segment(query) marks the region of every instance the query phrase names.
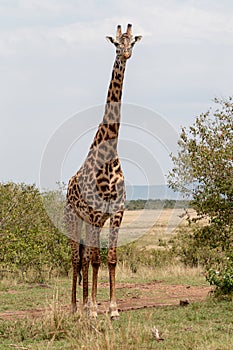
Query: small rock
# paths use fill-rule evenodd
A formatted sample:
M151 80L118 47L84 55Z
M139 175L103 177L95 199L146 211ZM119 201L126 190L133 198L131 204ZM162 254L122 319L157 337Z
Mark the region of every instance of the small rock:
M184 300L180 300L180 306L185 307L189 305L189 303L188 299Z

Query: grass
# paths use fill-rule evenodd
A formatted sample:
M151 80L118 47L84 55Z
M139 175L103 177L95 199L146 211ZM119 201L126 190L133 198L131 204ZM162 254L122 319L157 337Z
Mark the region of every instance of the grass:
M126 282L132 279L135 283L142 282L150 282L156 280L161 280L166 283L170 284L171 283L179 284L198 285L203 285L203 284L207 285L206 281L204 277L202 267L196 267L192 268L190 267L186 267L178 262L168 266L162 267L153 268L147 267L139 267L136 273L132 273L129 268L123 267L125 268L118 267L117 274L117 281L122 282Z
M0 312L20 310L26 310L38 308L45 308L50 306L56 295L61 306L69 303L71 292L71 276L68 278L54 278L46 284L34 284L18 283L15 280L3 279L0 284ZM116 279L118 283L124 283L128 282L137 283L141 283L152 282L156 280L161 280L165 283L170 284L181 284L193 286L203 285L207 285L204 277L201 268L186 268L180 264L172 265L168 267L151 268L143 266L139 267L137 273L132 273L130 269L123 264L119 264L117 267ZM109 293L108 288L98 288L98 300L107 300ZM108 282L108 270L105 268L101 268L99 275L99 282ZM78 288L77 293L79 299L81 297L82 290ZM121 291L117 291L119 298ZM128 293L127 289L125 289L125 293Z
M158 349L168 349L174 350L183 349L230 350L233 346L233 322L232 318L233 308L232 303L224 301L218 302L211 298L201 303L192 303L185 308L176 306L172 307L159 307L123 312L119 320L112 323L107 315L99 315L98 320L91 320L80 314L72 315L63 306L69 304L71 289L71 278L58 278L50 281L49 285L42 285L18 284L15 280L2 280L0 291L1 305L1 311L10 310L31 309L37 307L48 308L39 318L26 318L14 320L1 320L0 325L0 350L10 349L33 350L41 349L64 350L75 350L79 349L92 350ZM155 268L140 266L136 274L123 264L119 264L117 271L117 283L142 283L160 280L168 284L201 285L207 284L200 268L185 268L179 264ZM164 295L160 295L155 291L135 288L131 289L126 287L117 290L117 297L125 299L144 297L152 293L162 299ZM108 299L109 289L100 285L98 292L99 301ZM101 268L99 282L108 282L108 272L106 268ZM164 340L158 343L151 332L153 327L157 328ZM79 288L77 297L81 298L81 292Z
M137 248L142 248L147 247L148 249L153 248L157 248L161 243L159 242L164 241L165 243L172 238L177 231L178 227L182 226L187 225L184 215L184 209L173 208L175 209L147 210L143 210L125 211L122 222L121 229L118 241L119 246L136 241ZM104 239L108 235L109 225L109 221L107 221L102 234ZM189 213L191 217L195 216L195 212L189 208Z
M70 289L70 280L63 278L65 279L56 279L52 280L49 284L31 284L21 283L17 284L14 280L12 284L13 285L9 285L10 280L5 280L1 281L0 296L1 301L0 308L0 312L7 311L21 310L25 310L39 308L44 308L49 305L57 291L59 290L59 294L60 302L64 303L67 297L67 293Z
M26 318L14 320L1 320L0 325L0 350L11 349L31 350L48 349L58 350L63 349L107 350L144 349L204 349L231 349L233 330L232 314L233 308L231 302L216 302L210 299L202 303L194 303L185 308L179 307L161 307L123 312L119 320L112 323L107 315L99 315L98 320L91 320L81 314L71 315L63 306L69 303L71 290L71 279L63 278L50 281L49 285L38 285L18 284L14 281L3 280L1 286L1 296L2 311L9 310L31 309L37 307L47 307L46 311L38 318ZM190 284L192 280L194 285L204 285L205 281L200 269L188 269L178 265L170 266L170 268L162 268L152 269L148 267L140 267L137 274L131 272L123 263L117 270L117 281L123 283L142 283L161 279L168 284L173 283ZM117 297L124 299L149 295L153 291L134 288L129 290L127 287L117 290ZM108 299L109 292L107 288L100 285L98 292L99 301ZM154 327L158 328L164 340L158 343L150 330ZM108 282L108 270L103 268L100 271L100 282ZM81 290L79 289L77 297L81 298Z
M117 349L170 349L175 350L186 349L215 350L213 349L229 350L233 348L233 323L232 319L233 305L229 302L217 302L209 300L204 303L195 303L185 308L177 307L167 307L141 310L122 313L120 320L111 322L107 316L101 316L96 320L91 320L79 314L72 316L63 312L55 305L53 311L46 313L41 319L25 319L12 322L12 321L3 322L0 327L2 342L0 349L52 349L56 350L61 349L83 349L87 350L102 349ZM159 330L161 336L164 340L158 343L155 339L151 331L154 326Z

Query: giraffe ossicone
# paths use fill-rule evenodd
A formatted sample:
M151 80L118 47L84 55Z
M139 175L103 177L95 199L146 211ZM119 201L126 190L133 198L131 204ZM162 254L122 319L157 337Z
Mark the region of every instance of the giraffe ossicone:
M132 25L128 24L126 32L122 34L121 25L117 26L116 38L108 37L106 38L116 46L116 56L112 72L111 80L109 86L103 119L99 126L84 163L74 176L70 179L67 191L65 215L67 233L70 238L71 243L73 272L72 291L72 311L75 312L77 308L76 303L76 297L77 277L82 275L83 287L83 306L91 316L97 317L97 304L96 300L98 272L101 260L100 255L100 233L103 226L107 219L110 219L108 254L107 260L108 262L110 289L110 305L109 310L111 318L115 318L119 317L116 300L115 289L115 272L117 261L117 244L118 234L124 212L126 196L124 178L117 150L118 138L121 114L121 103L124 74L127 60L131 57L133 48L136 42L140 40L141 36L132 36ZM91 303L88 302L88 270L91 262L93 272L92 281L92 288ZM82 226L85 225L85 237L82 236Z

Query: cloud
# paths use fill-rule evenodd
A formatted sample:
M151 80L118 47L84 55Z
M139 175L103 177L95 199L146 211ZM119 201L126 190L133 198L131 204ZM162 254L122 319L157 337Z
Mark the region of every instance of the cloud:
M166 6L166 4L159 2L160 3L155 2L153 6L146 6L147 2L141 10L139 18L139 23L141 22L140 18L143 18L142 26L147 29L143 36L148 37L146 41L148 45L152 43L174 44L187 43L198 43L203 42L212 43L231 44L233 39L233 31L232 12L228 12L227 8L223 11L217 11L212 5L212 1L209 8L203 8L200 2L178 1L174 1L172 5L176 4L176 6Z
M178 128L184 122L190 124L194 116L205 110L213 97L220 94L225 95L232 93L232 60L233 24L232 20L233 4L230 0L166 0L119 0L115 2L91 0L1 0L0 5L0 57L2 69L0 88L2 102L0 107L3 135L0 139L0 147L7 150L4 157L3 175L5 179L13 177L14 171L18 175L19 169L11 167L7 171L8 159L29 157L34 160L34 164L38 163L45 141L57 126L72 113L89 106L104 102L114 56L114 47L105 41L105 35L115 35L116 24L121 24L125 30L127 23L132 23L134 35L143 34L143 40L135 49L133 57L127 67L124 101L151 107L163 113ZM9 139L9 130L14 131L14 142L18 147L10 154ZM31 170L25 164L24 171L34 180ZM30 149L25 154L30 141ZM22 135L17 135L20 128Z
M56 27L29 27L3 30L1 31L0 48L0 54L5 56L8 55L21 55L33 53L34 54L45 51L49 54L61 54L76 48L80 49L79 45L88 47L88 46L93 44L98 38L96 32L93 27L89 28L81 23L71 23L73 24Z
M120 1L114 5L104 1L100 3L94 0L78 1L32 0L21 0L17 2L12 1L1 3L0 12L4 20L1 25L0 54L4 55L19 54L23 52L37 52L45 50L51 53L62 54L69 50L84 49L89 51L93 47L101 46L105 35L114 34L113 28L119 23L125 26L129 21L134 24L135 33L143 35L144 39L144 45L151 46L158 44L192 44L202 43L231 45L233 41L233 28L232 13L228 7L224 7L224 3L229 1L222 1L223 5L219 6L217 1L205 1L209 6L204 6L202 1L145 1L142 6L140 1Z

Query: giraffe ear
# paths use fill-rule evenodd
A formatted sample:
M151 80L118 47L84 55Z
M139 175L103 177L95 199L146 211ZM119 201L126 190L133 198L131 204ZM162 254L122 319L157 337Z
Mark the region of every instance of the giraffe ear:
M135 36L133 42L131 44L132 48L136 43L137 42L139 42L142 38L142 36Z
M112 43L114 43L114 41L113 37L109 36L106 36L106 39L110 41Z
M107 36L106 35L106 39L110 41L112 43L117 47L119 44L113 37Z
M135 43L141 40L142 38L142 36L135 36Z

